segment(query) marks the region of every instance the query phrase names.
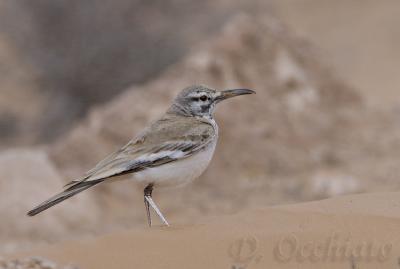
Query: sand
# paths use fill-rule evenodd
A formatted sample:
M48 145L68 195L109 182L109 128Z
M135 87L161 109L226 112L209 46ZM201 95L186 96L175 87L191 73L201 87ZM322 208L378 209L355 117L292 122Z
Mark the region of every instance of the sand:
M31 256L41 256L62 264L73 264L81 268L95 269L108 268L250 268L399 268L400 238L400 193L374 193L339 197L313 202L264 208L233 215L209 218L200 223L182 225L171 220L172 227L139 227L129 230L117 232L88 240L64 242L43 248L15 254L11 258L25 258Z

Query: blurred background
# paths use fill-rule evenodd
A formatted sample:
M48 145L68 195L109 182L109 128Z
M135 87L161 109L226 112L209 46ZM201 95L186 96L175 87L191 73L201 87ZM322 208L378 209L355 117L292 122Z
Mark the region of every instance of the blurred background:
M175 94L188 85L199 83L218 88L245 87L257 90L257 98L245 98L224 104L217 112L221 135L213 163L206 173L192 185L174 190L156 191L155 198L171 222L179 224L201 222L204 217L235 213L244 210L271 205L307 201L345 194L399 189L400 125L400 98L398 94L400 59L400 2L395 0L314 0L180 1L105 0L101 1L27 0L2 0L0 4L0 211L2 218L0 225L0 254L75 237L91 236L114 230L147 225L142 200L142 191L129 181L97 187L34 218L26 218L26 211L59 190L65 182L78 177L102 158L126 142L165 110Z

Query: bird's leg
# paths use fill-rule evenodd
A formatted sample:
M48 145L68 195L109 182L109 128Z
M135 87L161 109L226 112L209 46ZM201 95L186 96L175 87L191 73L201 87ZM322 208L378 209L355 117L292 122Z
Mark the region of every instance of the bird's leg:
M169 226L168 222L167 221L153 200L151 196L145 196L145 198L149 204L155 211L163 223L167 226Z
M151 228L152 223L151 219L150 206L148 200L147 201L146 197L151 197L153 189L153 184L150 184L146 186L144 190L144 202L146 210L148 223Z
M144 196L147 213L150 227L151 225L151 219L150 215L149 206L151 206L155 211L163 223L167 226L169 226L168 222L167 221L153 200L151 196L153 187L153 184L149 184L145 189L144 192Z

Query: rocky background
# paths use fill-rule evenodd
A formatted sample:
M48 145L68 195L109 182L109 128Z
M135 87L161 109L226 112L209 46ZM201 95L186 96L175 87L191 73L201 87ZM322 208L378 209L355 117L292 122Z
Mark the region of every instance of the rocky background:
M229 214L256 207L318 199L349 193L399 189L400 126L399 105L396 90L399 51L393 49L400 41L398 29L400 5L395 1L319 1L315 0L253 1L156 1L151 3L125 0L77 3L43 0L35 3L28 1L4 1L0 3L0 175L0 253L77 237L87 237L112 230L147 225L143 205L142 190L129 181L99 186L33 218L24 216L27 210L61 189L62 185L86 172L99 160L125 143L148 123L163 113L176 93L188 85L202 83L219 89L241 87L255 89L258 95L232 100L220 106L216 114L221 136L212 165L201 178L185 188L154 191L155 198L172 224L199 223L206 216Z

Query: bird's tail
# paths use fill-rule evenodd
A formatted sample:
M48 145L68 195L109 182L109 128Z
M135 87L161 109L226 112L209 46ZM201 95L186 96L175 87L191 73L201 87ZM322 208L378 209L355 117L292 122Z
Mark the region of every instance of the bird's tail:
M77 183L68 188L62 192L56 195L45 201L31 210L26 214L29 216L34 216L47 209L73 196L103 181L104 180L96 180L94 181L85 181Z

